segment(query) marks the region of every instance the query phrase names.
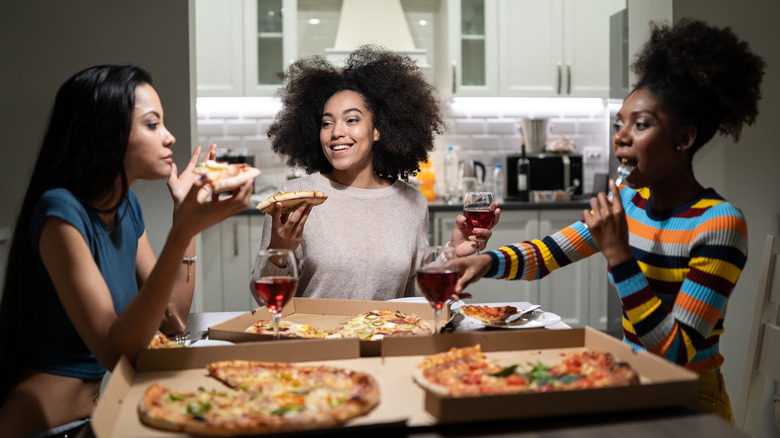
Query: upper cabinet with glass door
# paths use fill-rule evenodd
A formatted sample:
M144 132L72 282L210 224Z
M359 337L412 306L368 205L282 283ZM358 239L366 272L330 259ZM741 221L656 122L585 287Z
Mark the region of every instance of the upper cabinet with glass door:
M278 75L297 55L295 32L296 0L247 0L235 1L213 0L195 0L198 97L272 96L281 83Z
M448 50L449 56L447 69L451 77L445 79L451 83L451 93L455 96L498 96L498 36L497 25L498 19L496 3L490 0L447 0L448 32Z

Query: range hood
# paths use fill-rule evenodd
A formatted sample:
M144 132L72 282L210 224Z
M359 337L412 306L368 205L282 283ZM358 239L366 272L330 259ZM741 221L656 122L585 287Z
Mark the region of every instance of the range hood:
M427 59L427 49L416 49L411 34L400 0L343 0L341 10L334 48L326 48L326 59L335 65L342 66L348 55L361 44L375 44L386 48L400 54L406 55L415 60L420 68L430 68Z

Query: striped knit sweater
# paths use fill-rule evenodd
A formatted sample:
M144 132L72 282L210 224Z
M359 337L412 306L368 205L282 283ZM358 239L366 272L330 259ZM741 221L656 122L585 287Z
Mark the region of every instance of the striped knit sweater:
M724 360L719 351L719 337L724 330L723 325L728 299L745 264L747 256L747 226L742 212L727 202L712 189L706 189L691 201L666 214L654 213L648 202L649 192L647 188L637 190L622 186L621 199L627 218L630 244L634 257L616 266L609 266L609 280L616 289L623 304L623 323L624 341L637 350L645 349L696 372L706 372L719 368ZM554 270L599 252L584 222L580 221L543 239L518 243L487 252L493 259L491 270L484 276L492 278L533 280L542 278Z

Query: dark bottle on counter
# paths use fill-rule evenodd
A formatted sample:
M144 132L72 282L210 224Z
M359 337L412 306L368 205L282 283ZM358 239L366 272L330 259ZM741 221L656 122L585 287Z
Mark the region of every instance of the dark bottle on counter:
M517 164L517 199L520 201L529 201L529 183L530 163L526 156L526 146L523 141L522 147L521 158L518 159Z

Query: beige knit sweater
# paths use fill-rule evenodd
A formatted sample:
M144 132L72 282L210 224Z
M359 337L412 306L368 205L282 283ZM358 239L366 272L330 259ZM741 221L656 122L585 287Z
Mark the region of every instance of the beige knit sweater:
M386 188L372 190L355 188L332 182L318 173L289 181L281 189L286 191L317 190L328 194L327 202L313 208L304 228L302 243L296 251L301 269L297 296L320 298L383 300L415 295L415 259L417 248L428 244L428 212L426 200L419 190L400 180ZM265 248L269 245L272 219L269 214L265 219L261 248Z

